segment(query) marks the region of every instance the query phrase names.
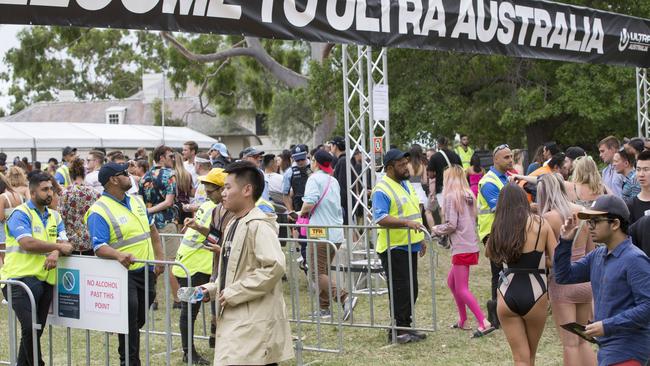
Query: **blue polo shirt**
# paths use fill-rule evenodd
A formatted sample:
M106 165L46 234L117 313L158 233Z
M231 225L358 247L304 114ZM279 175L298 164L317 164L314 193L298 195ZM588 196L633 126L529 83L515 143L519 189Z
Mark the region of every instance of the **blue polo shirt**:
M632 359L645 365L650 357L650 260L628 237L609 254L607 247L599 247L578 261L571 263L572 241L561 239L554 253L554 270L556 282L564 285L591 281L594 301L594 322L602 321L605 335L598 338L600 345L598 355L599 365L608 365Z
M110 226L102 216L96 213L91 213L88 218L87 223L93 249L95 251L102 246L108 245L110 238ZM111 199L112 199L130 210L130 203L131 197L126 193L123 200L119 200L105 191L101 194ZM154 224L153 216L149 215L148 216L150 226Z
M480 191L483 197L486 201L491 211L495 211L496 207L500 190L495 184L490 182L485 182L482 186ZM489 170L494 173L504 185L508 184L508 178L506 174L500 172L492 166Z
M391 200L391 198L383 192L379 190L373 192L371 200L372 200L373 221L377 223L389 215ZM419 252L421 249L421 243L411 243L411 252ZM397 246L391 247L391 250L396 249L408 251L408 246L406 245ZM406 191L406 192L410 193L407 183L407 181L401 181L400 184Z
M9 218L6 222L9 234L17 240L26 237L32 237L32 225L30 216L19 210L14 210ZM40 219L44 227L46 227L49 216L49 210L45 210L45 212L40 212L36 207L32 200L29 200L26 205L37 214ZM67 237L63 221L61 221L57 227L57 240L67 241Z

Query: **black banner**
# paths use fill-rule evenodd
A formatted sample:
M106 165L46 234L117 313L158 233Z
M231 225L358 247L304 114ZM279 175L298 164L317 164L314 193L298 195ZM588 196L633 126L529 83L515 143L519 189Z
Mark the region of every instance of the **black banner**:
M52 25L162 30L202 33L237 34L267 38L291 39L335 43L362 44L378 47L397 47L493 54L531 58L644 67L650 67L650 20L580 7L550 2L533 0L502 1L476 0L0 0L0 23Z

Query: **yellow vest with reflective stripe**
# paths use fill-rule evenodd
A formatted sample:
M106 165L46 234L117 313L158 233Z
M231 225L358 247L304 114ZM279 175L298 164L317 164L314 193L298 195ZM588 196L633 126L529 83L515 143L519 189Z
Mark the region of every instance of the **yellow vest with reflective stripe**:
M145 260L154 260L153 249L150 234L150 227L145 204L138 196L130 196L130 210L120 203L103 194L90 208L86 214L84 220L86 224L89 216L93 213L99 214L107 223L110 229L110 238L107 244L118 251L133 254L136 259ZM134 270L143 267L144 263L134 263L130 265L129 270Z
M183 237L176 256L176 262L181 262L188 270L191 277L198 272L208 274L212 274L212 265L213 253L203 247L206 237L198 231L191 228L188 228ZM202 227L209 227L213 212L217 205L213 202L209 200L201 205L197 211L195 216L198 225ZM185 278L187 273L179 266L173 266L172 271L173 275L178 277Z
M478 213L478 227L480 240L483 241L486 236L490 234L495 215L491 210L486 199L482 196L481 189L485 183L493 183L500 191L504 185L496 174L490 169L482 178L479 182L478 205L479 212Z
M266 200L262 197L260 197L256 203L256 207L260 208L264 206L271 210L273 212L275 212L275 208L273 204L270 201Z
M401 184L385 175L376 185L373 191L373 195L378 191L382 192L390 198L390 204L389 215L393 217L414 221L421 223L423 222L421 215L419 198L410 182L406 181L409 192L404 189ZM390 229L390 233L385 229L378 229L376 252L381 253L385 252L389 246L404 246L408 245L410 239L411 244L415 244L424 240L424 233L419 233L409 229Z
M44 270L44 265L47 253L37 253L29 252L21 248L18 242L9 232L7 223L4 228L6 236L6 252L4 265L0 271L0 278L5 279L33 276L50 284L54 284L56 280L56 270ZM44 226L38 214L35 210L31 209L25 203L15 208L14 212L21 211L29 216L31 223L32 238L51 243L56 243L57 237L57 227L61 221L61 217L58 212L47 208L49 214L46 226Z
M470 162L472 157L474 153L474 150L470 147L469 146L466 152L460 145L456 147L455 151L459 156L461 160L463 168L466 169L470 166Z
M67 165L63 164L56 170L56 173L58 173L62 175L64 179L64 180L63 189L71 184L71 182L69 167Z

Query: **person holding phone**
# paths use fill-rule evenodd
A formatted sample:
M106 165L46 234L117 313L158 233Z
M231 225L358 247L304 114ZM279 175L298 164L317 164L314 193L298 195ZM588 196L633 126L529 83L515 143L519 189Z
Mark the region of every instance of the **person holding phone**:
M630 213L625 203L620 197L612 195L602 195L596 199L590 210L583 211L565 221L560 233L560 241L555 249L554 258L555 281L560 284L570 284L590 281L594 297L595 320L585 326L586 336L596 337L600 345L598 356L599 365L645 365L650 357L650 260L639 248L632 244L628 231ZM578 219L588 220L592 240L607 244L596 249L577 261L571 262L572 242L578 230Z
M214 168L207 175L197 178L204 185L208 200L199 207L194 218L185 218L184 225L185 231L176 256L176 262L182 263L189 271L191 286L198 286L209 282L213 267L213 259L212 246L207 246L207 240L210 230L214 210L221 201L221 194L227 174L220 168ZM181 334L182 348L184 353L183 362L187 363L189 349L188 344L188 316L191 308L191 316L193 325L200 309L200 303L192 304L182 301L179 323ZM174 266L172 272L181 287L189 286L186 272L179 266ZM210 362L197 353L193 343L192 348L192 362L197 365L209 365ZM194 326L192 326L192 334L194 331Z

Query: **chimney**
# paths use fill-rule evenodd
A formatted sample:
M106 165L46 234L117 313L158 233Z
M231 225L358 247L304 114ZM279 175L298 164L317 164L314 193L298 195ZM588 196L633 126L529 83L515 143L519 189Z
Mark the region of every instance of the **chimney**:
M151 104L156 99L162 99L163 95L162 89L163 85L163 73L155 73L153 74L144 74L142 78L143 102L146 104Z
M75 94L73 90L60 90L58 94L58 101L63 102L72 102L76 101L76 99Z

